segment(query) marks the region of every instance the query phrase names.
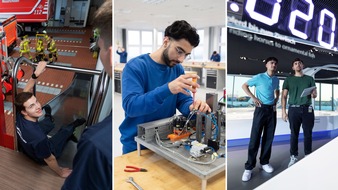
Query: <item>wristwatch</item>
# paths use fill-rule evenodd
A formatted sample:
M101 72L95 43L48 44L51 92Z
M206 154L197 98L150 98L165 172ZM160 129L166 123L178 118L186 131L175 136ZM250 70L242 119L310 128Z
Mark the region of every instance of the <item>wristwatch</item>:
M35 74L34 72L31 77L33 78L31 79L37 79L38 78Z

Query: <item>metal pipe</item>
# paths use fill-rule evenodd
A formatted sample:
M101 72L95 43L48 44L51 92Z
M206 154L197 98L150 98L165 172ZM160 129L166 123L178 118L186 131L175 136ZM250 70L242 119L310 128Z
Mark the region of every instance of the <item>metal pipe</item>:
M96 92L93 97L93 101L91 105L90 111L88 115L87 122L87 126L90 126L97 122L99 118L101 107L102 109L103 104L103 100L104 100L106 96L109 83L110 79L106 72L105 72L100 75L98 81L98 85L95 92Z
M103 103L103 101L106 96L110 78L109 77L105 72L97 70L93 70L73 67L69 67L57 65L46 65L46 68L49 68L59 70L70 71L79 73L95 75L99 75L98 81L98 85L94 93L92 104L90 110L88 114L88 117L86 125L89 126L97 122L99 117L99 111L101 110ZM17 75L19 68L19 67L24 61L34 69L38 64L39 63L35 63L23 56L19 58L18 58L15 63L13 69L12 75L13 81L13 92L14 98L17 94L17 85L18 81L17 79ZM14 149L16 150L18 149L17 140L16 127L14 127ZM13 105L13 115L14 125L16 122L16 111L14 103ZM36 85L34 85L33 89L33 93L35 96L36 92Z

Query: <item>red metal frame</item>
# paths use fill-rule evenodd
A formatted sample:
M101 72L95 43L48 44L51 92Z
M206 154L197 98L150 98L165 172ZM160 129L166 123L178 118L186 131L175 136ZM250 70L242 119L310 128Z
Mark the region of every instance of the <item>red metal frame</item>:
M14 150L14 133L12 136L7 134L4 107L4 95L2 91L2 86L6 87L6 92L12 90L12 86L11 79L10 77L9 81L4 81L0 83L1 90L0 91L0 142L0 146L6 147ZM7 37L3 35L4 30L3 32L1 29L0 34L0 65L1 63L0 70L1 78L2 80L2 75L8 68L6 70L6 66L5 63L3 59L5 59L8 57L7 44ZM16 33L16 24L15 27L15 35ZM0 29L2 26L1 24ZM14 18L15 20L15 15Z
M0 127L0 146L6 147L14 150L14 136L11 136L6 133L6 124L5 120L4 105L3 94L1 89L0 92ZM0 66L0 73L2 73L2 70ZM0 60L1 62L1 58Z

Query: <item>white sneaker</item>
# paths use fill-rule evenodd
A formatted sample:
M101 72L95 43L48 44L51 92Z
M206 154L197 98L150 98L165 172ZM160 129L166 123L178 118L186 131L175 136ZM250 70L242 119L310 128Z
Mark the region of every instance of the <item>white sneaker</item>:
M252 175L252 170L245 170L242 176L242 181L244 181L245 182L250 180Z
M264 171L268 173L272 173L274 170L274 168L269 164L264 164L266 165L261 165L261 167Z
M291 155L290 158L290 163L289 161L288 167L289 167L296 163L298 159L293 155Z

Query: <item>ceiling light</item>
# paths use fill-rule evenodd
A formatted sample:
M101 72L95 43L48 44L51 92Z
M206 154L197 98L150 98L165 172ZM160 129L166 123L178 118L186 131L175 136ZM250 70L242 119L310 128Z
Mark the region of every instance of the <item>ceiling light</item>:
M239 11L239 7L237 3L231 3L230 5L230 9L235 12L238 12Z

